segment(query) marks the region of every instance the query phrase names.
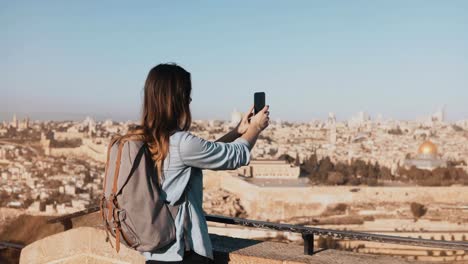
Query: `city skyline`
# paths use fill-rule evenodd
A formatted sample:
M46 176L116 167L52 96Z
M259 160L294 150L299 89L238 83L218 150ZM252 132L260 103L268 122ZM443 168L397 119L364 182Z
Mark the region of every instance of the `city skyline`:
M139 122L139 116L136 115L137 118L117 118L101 114L83 113L56 113L58 112L41 113L33 112L35 113L0 112L0 122L4 122L8 123L16 119L20 122L26 119L29 121L71 121L78 122L90 118L97 121L104 121L109 120L121 122L131 121L135 122ZM370 121L405 121L428 122L437 115L441 115L441 118L436 118L439 120L450 123L456 123L454 122L464 121L468 122L468 119L462 119L452 120L448 118L444 105L431 113L411 119L396 119L389 116L384 116L380 113L374 114L368 113L364 111L359 111L348 116L344 117L337 117L335 112L328 112L326 116L317 117L306 120L292 120L277 118L271 119L274 121L283 121L297 123L304 123L316 121L326 122L331 113L338 122L352 122L357 118L362 119L364 117ZM232 120L234 112L242 115L239 118L246 112L240 111L235 107L232 111L221 118L199 118L192 116L192 120L214 120L227 121Z
M0 119L10 120L13 113L28 115L33 119L69 119L71 115L80 119L90 114L98 119L138 120L141 103L141 92L146 75L151 67L161 62L176 62L191 72L193 85L191 110L195 119L228 119L233 108L244 113L252 103L254 91L265 91L273 119L305 122L316 119L326 119L329 112L335 112L338 120L347 120L361 110L375 116L380 113L386 118L414 120L431 114L443 105L447 105L447 120L452 121L468 118L466 103L468 96L468 16L468 3L459 0L446 3L434 1L394 1L388 3L329 1L325 3L298 2L294 5L256 1L248 4L190 3L138 4L80 3L26 2L0 2L0 32L6 39L0 43L0 55L5 59L0 62Z

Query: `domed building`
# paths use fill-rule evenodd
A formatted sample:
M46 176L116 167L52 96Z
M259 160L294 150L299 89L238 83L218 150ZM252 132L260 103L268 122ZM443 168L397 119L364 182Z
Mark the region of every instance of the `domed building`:
M410 167L414 166L420 169L432 170L439 167L446 167L446 162L438 157L438 151L437 147L434 143L429 140L426 140L419 146L416 157L411 159L405 159L405 166L409 168Z
M418 149L418 154L419 156L423 156L429 158L433 158L437 156L437 146L432 142L428 140L427 140L420 145Z

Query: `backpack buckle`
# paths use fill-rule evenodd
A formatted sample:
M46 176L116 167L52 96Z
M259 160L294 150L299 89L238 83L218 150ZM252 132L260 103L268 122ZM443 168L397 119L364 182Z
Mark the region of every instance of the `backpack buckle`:
M126 219L126 210L124 209L117 208L117 210L116 215L118 220L122 222L123 221Z
M115 223L116 222L120 222L119 215L120 208L119 208L115 206L112 209L113 222Z

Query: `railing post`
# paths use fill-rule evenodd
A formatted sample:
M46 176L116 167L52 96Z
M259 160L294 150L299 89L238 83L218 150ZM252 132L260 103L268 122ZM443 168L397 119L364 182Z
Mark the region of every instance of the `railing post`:
M302 236L304 243L304 254L307 255L313 255L314 253L314 234L302 234Z
M60 221L64 227L64 231L71 229L72 229L73 226L72 223L71 219L64 219Z

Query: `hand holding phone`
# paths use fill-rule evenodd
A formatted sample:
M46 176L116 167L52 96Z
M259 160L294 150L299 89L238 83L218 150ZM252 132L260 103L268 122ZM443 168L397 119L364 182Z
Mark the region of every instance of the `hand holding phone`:
M255 126L258 127L259 131L261 131L265 129L269 124L269 106L265 106L265 93L263 92L258 92L254 94L254 116L251 117L251 119L256 119L252 122L256 122ZM256 115L260 113L262 114L258 115Z
M255 115L262 110L265 106L265 93L263 92L258 92L254 93L254 115Z

